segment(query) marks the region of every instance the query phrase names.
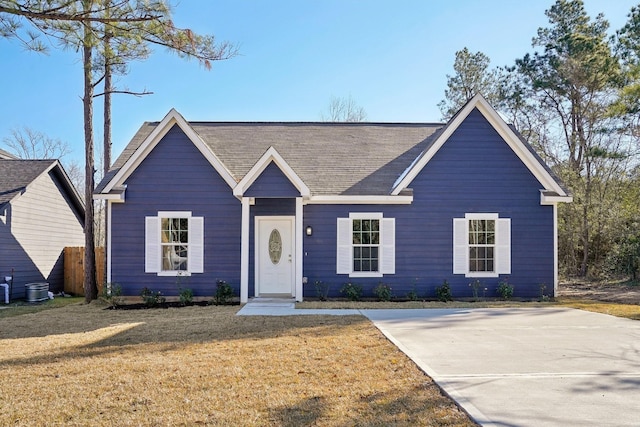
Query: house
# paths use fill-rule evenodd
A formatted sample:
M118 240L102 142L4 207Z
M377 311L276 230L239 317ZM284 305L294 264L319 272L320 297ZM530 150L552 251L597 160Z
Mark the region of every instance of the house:
M446 124L370 123L260 123L188 122L173 109L161 122L144 123L97 188L93 197L107 201L107 280L121 285L126 295L137 295L143 287L176 296L180 288L190 288L199 296L213 295L217 279L231 283L243 303L253 296L316 297L314 282L326 283L334 296L346 282L361 284L366 297L379 282L390 285L397 296L404 296L415 287L420 296L434 296L435 287L448 280L455 298L472 296L469 283L478 279L487 290L486 295L493 296L498 283L506 278L515 286L515 297L536 298L543 283L549 296L557 286L557 203L571 202L571 195L531 148L480 95L470 101Z
M3 151L0 154L0 277L3 278L13 275L11 299L25 297L25 284L30 283L48 282L50 291L62 291L64 286L63 253L65 246L84 246L84 204L63 168L58 160L21 160Z

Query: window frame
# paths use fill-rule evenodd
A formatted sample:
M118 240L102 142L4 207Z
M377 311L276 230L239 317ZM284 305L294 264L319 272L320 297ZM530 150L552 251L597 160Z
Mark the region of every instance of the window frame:
M350 277L382 277L382 267L381 263L382 259L382 238L383 218L382 213L374 213L370 214L364 213L351 213L349 216L349 220L351 227L351 270ZM370 243L368 244L358 243L360 244L353 243L353 225L354 221L364 221L362 220L378 221L378 243L374 244ZM363 270L355 270L354 268L355 249L359 247L361 249L365 247L371 248L376 247L378 251L378 266L377 270L361 271Z
M161 236L160 241L161 266L160 275L184 275L189 271L190 261L189 262L190 256L190 215L186 216L176 215L173 214L169 216L163 216L159 215L160 231ZM186 220L187 224L186 232L187 236L186 242L179 241L177 242L172 241L166 242L163 241L163 235L166 230L163 223L166 221L178 220L179 221ZM186 247L186 253L185 268L183 269L175 268L177 269L165 269L165 247L175 247L177 246ZM178 232L182 231L179 225ZM178 265L179 267L182 263L181 261Z
M469 278L496 278L503 274L511 274L511 218L500 218L498 213L466 213L464 218L454 218L453 223L453 274L463 274ZM475 220L490 220L494 221L494 244L477 244L470 243L469 233L470 223ZM471 271L470 260L470 251L472 247L489 247L493 248L493 271Z
M385 218L381 212L351 212L348 218L337 218L337 236L336 269L336 274L348 274L349 277L360 278L365 278L382 277L386 274L395 274L395 218ZM353 243L353 220L379 220L378 236L379 236L378 244L363 244L357 245ZM374 246L378 248L378 271L354 271L354 250L357 246L362 247L372 247Z
M204 237L204 217L194 217L191 211L158 211L157 216L153 216L145 217L145 273L154 273L158 276L176 277L177 276L190 276L194 273L203 273L204 247L203 243ZM163 247L170 245L175 245L175 243L166 243L162 242L162 222L166 219L187 219L187 243L182 245L187 247L187 251L186 270L164 270Z

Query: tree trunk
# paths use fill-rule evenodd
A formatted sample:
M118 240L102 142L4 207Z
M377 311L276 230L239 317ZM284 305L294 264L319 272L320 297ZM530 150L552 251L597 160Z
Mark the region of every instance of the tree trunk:
M112 69L110 56L111 52L110 45L111 35L110 31L106 31L104 41L105 62L104 67L104 121L103 160L103 168L104 176L106 176L110 168L111 162L111 113Z
M104 41L105 62L104 75L104 121L103 125L104 129L103 138L103 177L107 175L111 164L111 118L112 74L112 68L110 60L111 49L110 48L111 32L106 31ZM108 224L107 211L106 206L107 202L105 201L103 206L104 210L104 220L102 224L104 231L104 262L106 267L107 263L107 255L109 248L107 248L107 241L106 236ZM104 276L99 279L104 283L107 284L107 270L105 267L104 271Z
M85 23L83 45L84 89L83 107L84 115L85 159L85 222L84 226L85 236L84 277L84 282L85 302L88 303L97 298L96 268L95 261L94 214L94 208L92 196L94 185L94 151L93 128L93 98L92 69L92 50L93 50L91 29L89 27L90 23Z

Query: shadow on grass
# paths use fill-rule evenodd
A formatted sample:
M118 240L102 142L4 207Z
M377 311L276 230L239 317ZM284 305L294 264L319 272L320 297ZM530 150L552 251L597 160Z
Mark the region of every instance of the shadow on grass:
M278 408L273 408L269 410L269 418L274 424L284 427L292 427L316 425L330 410L325 398L320 396L314 396L300 400L297 404L290 406L286 406Z
M32 343L29 348L42 347L42 351L29 351L30 355L17 352L9 357L0 358L3 364L28 364L68 358L91 357L118 351L119 348L144 345L153 345L162 351L171 351L189 344L241 340L261 340L284 336L307 335L318 337L338 336L341 328L369 321L362 316L236 316L239 306L186 307L177 309L123 310L104 310L100 306L78 304L55 310L50 310L3 319L0 329L0 346L16 346L22 343Z

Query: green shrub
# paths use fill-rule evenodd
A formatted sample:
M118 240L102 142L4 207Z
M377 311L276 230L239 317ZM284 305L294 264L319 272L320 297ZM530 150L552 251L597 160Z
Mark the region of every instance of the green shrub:
M498 295L504 300L510 300L513 296L514 290L514 286L508 283L506 278L500 282L496 290Z
M414 284L411 290L411 291L408 292L406 296L408 300L413 301L417 301L419 300L419 296L417 291L416 289L416 285Z
M193 302L193 293L192 289L188 288L183 288L185 289L181 289L179 294L180 302L183 305L191 305Z
M123 303L122 290L121 284L113 283L106 283L102 288L100 299L104 301L112 307L117 307Z
M539 285L539 301L541 302L545 302L550 300L550 297L545 293L547 285L543 283Z
M373 289L373 292L376 297L379 301L390 301L393 297L393 295L392 288L388 285L381 282Z
M354 301L358 301L361 299L363 290L361 285L356 284L349 282L344 284L340 291L340 293L345 295L349 300Z
M482 283L477 278L476 280L468 284L470 288L471 286L473 298L474 301L478 301L479 297L479 290L482 286Z
M140 295L144 302L147 307L156 307L166 302L166 298L162 294L160 291L155 291L155 292L145 286L141 291Z
M213 303L216 305L225 305L230 303L231 298L233 298L234 294L233 288L226 281L222 280L217 280L216 291L214 295Z
M315 280L314 285L315 289L317 298L321 301L327 301L329 290L329 285L319 280Z
M440 301L445 302L449 301L453 301L453 299L450 286L446 280L444 280L443 284L435 287L436 298Z

